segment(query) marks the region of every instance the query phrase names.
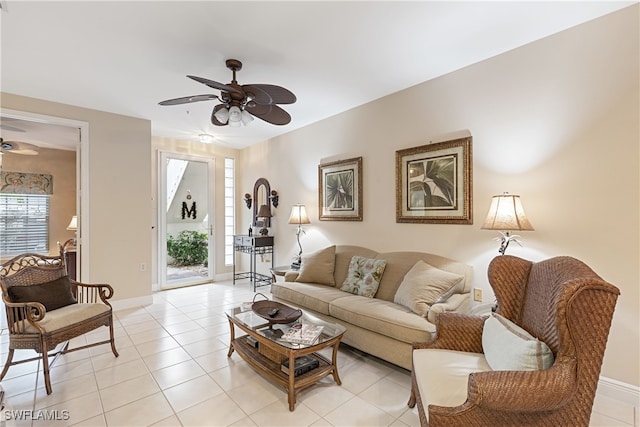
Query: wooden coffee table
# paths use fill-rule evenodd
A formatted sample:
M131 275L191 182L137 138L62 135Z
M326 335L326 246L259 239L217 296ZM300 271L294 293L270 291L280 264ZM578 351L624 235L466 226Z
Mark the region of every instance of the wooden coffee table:
M331 373L335 382L340 386L341 382L338 372L337 361L338 347L346 328L337 324L326 322L305 312L297 321L306 324L323 325L322 333L315 342L311 345L289 343L279 339L283 332L291 326L286 324L269 326L268 322L251 311L242 311L242 307L237 307L225 312L229 321L231 334L228 358L235 351L261 375L286 389L288 393L289 410L294 411L297 391L314 384ZM318 360L319 366L306 373L294 376L294 360L298 357L308 355ZM329 347L333 347L331 360L316 352ZM288 359L289 367L287 374L281 370L281 366ZM235 326L247 334L236 338Z

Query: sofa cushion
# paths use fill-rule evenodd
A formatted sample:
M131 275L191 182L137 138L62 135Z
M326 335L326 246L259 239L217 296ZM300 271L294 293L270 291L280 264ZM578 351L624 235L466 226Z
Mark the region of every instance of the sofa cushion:
M396 292L394 299L395 303L400 304L409 308L416 313L422 316L426 316L431 306L437 302L446 301L451 295L457 286L465 277L436 268L421 260L419 260L405 276Z
M342 285L341 290L347 292L368 297L373 298L377 290L386 265L386 261L367 258L359 256L354 256L350 263L348 275Z
M293 282L276 282L271 285L271 294L276 298L284 301L287 303L303 309L309 309L322 314L329 315L329 304L335 299L344 297L347 294L335 288L323 285Z
M336 246L334 245L302 257L302 262L296 282L315 283L324 285L335 286L334 275L335 252Z
M350 295L333 300L329 306L329 314L337 319L392 338L409 344L413 342L424 341L429 338L429 334L435 332L435 326L424 318L419 316L406 307L387 301L355 295Z
M449 407L455 407L463 404L467 398L468 377L471 373L491 370L483 354L439 349L421 349L413 351L412 356L416 382L421 399L425 404ZM428 409L424 408L425 412L428 418Z
M42 303L47 311L51 311L69 305L77 303L72 291L72 286L67 275L54 280L40 284L25 286L12 286L8 288L8 294L12 301L17 303L36 302Z
M538 370L550 368L554 361L554 355L547 345L531 335L525 330L509 320L498 314L492 313L485 322L482 337L483 350L488 363L493 370Z

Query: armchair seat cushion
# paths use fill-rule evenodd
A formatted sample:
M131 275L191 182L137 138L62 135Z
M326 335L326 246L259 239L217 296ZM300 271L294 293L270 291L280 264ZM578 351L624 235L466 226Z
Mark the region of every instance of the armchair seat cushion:
M111 307L105 304L99 303L86 304L82 303L69 305L52 311L47 311L44 319L38 323L46 332L53 332L60 329L82 322L110 311ZM34 326L26 321L25 333L40 333Z
M419 393L425 403L447 407L455 407L463 404L466 400L468 395L467 391L469 374L476 372L491 371L491 369L482 353L476 353L437 349L421 349L413 351L413 368ZM428 417L428 410L424 413Z

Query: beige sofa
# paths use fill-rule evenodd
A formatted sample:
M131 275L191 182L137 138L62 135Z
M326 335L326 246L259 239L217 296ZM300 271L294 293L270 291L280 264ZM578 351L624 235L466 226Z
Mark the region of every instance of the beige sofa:
M430 340L435 331L434 321L437 313L448 312L465 313L469 311L472 267L456 261L436 255L417 252L399 252L381 253L359 246L335 245L304 257L300 271L290 271L285 274L285 280L272 283L271 290L274 300L306 310L323 319L344 325L347 329L342 342L406 369L411 369L412 343ZM416 283L416 267L426 265L418 261L426 263L442 276L458 277L457 283L445 292L441 288L442 297L432 304L401 304L393 302L401 285L405 301L409 283ZM349 274L349 267L353 256L377 260L385 260L386 264L376 292L373 298L339 290Z

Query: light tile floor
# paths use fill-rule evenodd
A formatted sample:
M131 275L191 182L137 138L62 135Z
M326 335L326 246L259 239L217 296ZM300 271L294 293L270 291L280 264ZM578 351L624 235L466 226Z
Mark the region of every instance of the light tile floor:
M229 327L224 311L245 301L252 301L254 294L247 283L222 282L154 293L153 305L115 312L116 343L120 356L115 359L108 345L95 347L61 356L51 370L53 394L46 394L39 362L33 362L11 367L2 384L7 396L7 407L1 414L7 419L21 413L23 420L8 419L7 426L358 426L419 426L417 410L407 408L410 385L410 372L344 346L339 353L339 371L343 384L338 387L330 377L298 393L295 412L289 412L285 391L256 374L236 353L228 359ZM591 426L619 426L623 423L594 412ZM75 340L93 342L107 337L106 327ZM4 328L0 336L0 359L5 361L8 337ZM17 356L26 359L36 355L32 350L16 351Z

